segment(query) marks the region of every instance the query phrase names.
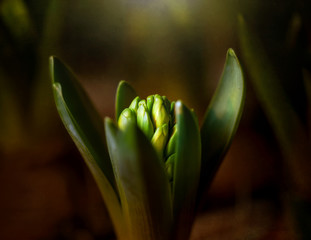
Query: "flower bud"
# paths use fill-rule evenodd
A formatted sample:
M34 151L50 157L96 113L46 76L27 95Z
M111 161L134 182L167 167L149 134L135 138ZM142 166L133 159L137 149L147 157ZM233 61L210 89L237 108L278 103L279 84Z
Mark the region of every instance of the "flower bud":
M140 101L140 97L138 95L131 103L129 107L131 109L136 113L137 113L137 110L139 106L138 106Z
M139 106L137 112L137 123L138 127L142 130L149 140L151 139L154 133L154 128L151 119L147 110L146 100L142 100L139 102Z
M168 124L165 124L158 128L157 128L151 140L151 142L154 147L158 153L161 158L162 158L164 150L165 147L167 142L169 133Z
M151 116L152 113L152 109L154 101L154 95L151 95L147 97L147 105L148 111Z
M125 129L126 127L129 123L133 123L136 124L136 116L135 112L131 109L129 108L125 108L121 113L118 120L118 125L120 129Z
M167 144L166 153L166 157L168 157L175 153L176 152L176 148L177 134L177 124L175 124L173 128L173 130L170 138Z
M155 95L154 98L154 103L152 109L152 119L156 129L157 128L158 128L165 124L169 124L170 116L169 118L169 113L166 108L165 105L164 101L160 95Z
M166 96L162 96L162 98L165 108L168 113L170 113L170 101L168 100Z
M118 123L120 128L124 129L127 124L131 121L135 121L134 124L137 124L137 127L141 129L145 136L150 140L152 144L159 156L164 162L172 155L176 152L176 142L177 128L176 123L174 127L174 123L175 119L174 114L174 110L175 102L171 102L164 96L157 95L151 95L146 98L146 100L141 100L138 96L131 102L130 106L121 113Z

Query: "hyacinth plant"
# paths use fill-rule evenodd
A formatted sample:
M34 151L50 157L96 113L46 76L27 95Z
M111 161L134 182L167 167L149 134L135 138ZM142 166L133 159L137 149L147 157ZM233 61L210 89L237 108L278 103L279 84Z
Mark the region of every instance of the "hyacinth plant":
M107 117L103 119L97 112L73 73L57 57L51 57L50 64L52 82L57 109L64 124L87 164L96 181L113 223L117 238L121 240L184 240L189 239L193 222L202 196L213 177L230 144L239 123L244 103L244 83L243 76L239 62L233 50L229 48L221 80L207 109L201 129L194 111L189 109L182 101L170 101L165 97L157 94L141 99L127 82L121 81L118 87L116 95L116 115L114 120Z

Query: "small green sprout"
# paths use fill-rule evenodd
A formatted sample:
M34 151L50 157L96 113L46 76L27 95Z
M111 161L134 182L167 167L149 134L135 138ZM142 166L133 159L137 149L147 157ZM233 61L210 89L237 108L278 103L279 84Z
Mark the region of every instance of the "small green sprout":
M121 81L118 87L116 97L116 119L105 118L104 123L72 72L57 58L51 57L50 67L55 100L58 111L65 126L84 158L98 185L112 220L118 240L189 240L191 229L202 195L209 185L229 146L239 123L244 103L244 82L242 72L237 58L233 50L229 49L222 77L210 104L207 109L201 129L194 111L190 109L179 100L170 102L165 96L151 95L144 100L138 97L134 89L125 81Z

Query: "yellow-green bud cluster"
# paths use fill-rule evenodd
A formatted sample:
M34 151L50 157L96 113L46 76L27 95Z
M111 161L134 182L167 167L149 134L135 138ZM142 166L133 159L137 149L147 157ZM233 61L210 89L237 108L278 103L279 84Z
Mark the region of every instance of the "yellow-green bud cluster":
M164 96L156 95L147 96L146 100L136 97L131 103L129 107L123 110L119 117L118 122L119 128L123 130L129 122L135 122L137 125L151 142L159 156L165 161L166 169L168 175L171 181L173 177L174 162L176 149L177 127L175 123L175 119L174 108L175 102L171 102Z

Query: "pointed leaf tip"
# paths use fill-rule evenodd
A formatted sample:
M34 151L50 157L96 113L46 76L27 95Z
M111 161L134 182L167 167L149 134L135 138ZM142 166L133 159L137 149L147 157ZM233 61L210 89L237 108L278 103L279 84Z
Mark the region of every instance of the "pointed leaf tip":
M54 73L55 69L56 69L62 66L63 65L65 64L63 63L62 62L58 57L57 57L53 55L49 57L49 65L52 76L52 78L53 82L57 80L57 79L54 78Z
M115 104L116 103L115 109L116 117L116 121L118 121L118 119L121 113L125 108L129 107L131 103L133 100L137 95L133 87L127 82L123 80L119 82L116 94Z
M56 83L55 82L54 71L54 56L50 56L49 59L49 67L50 73L52 84Z
M228 57L229 56L236 57L236 55L233 49L231 48L229 48L227 52Z
M64 124L79 150L96 181L116 229L116 233L120 239L127 239L121 236L125 235L123 216L121 208L113 170L108 153L106 149L106 142L104 126L101 118L88 96L71 70L57 57L51 56L49 60L54 94L56 105L60 116ZM111 123L111 119L105 121Z
M182 112L182 108L183 104L181 100L177 100L179 101L176 101L175 105L175 109L176 115L179 114L183 113Z
M54 62L54 56L53 55L49 57L49 62L50 66L52 66L53 68Z

